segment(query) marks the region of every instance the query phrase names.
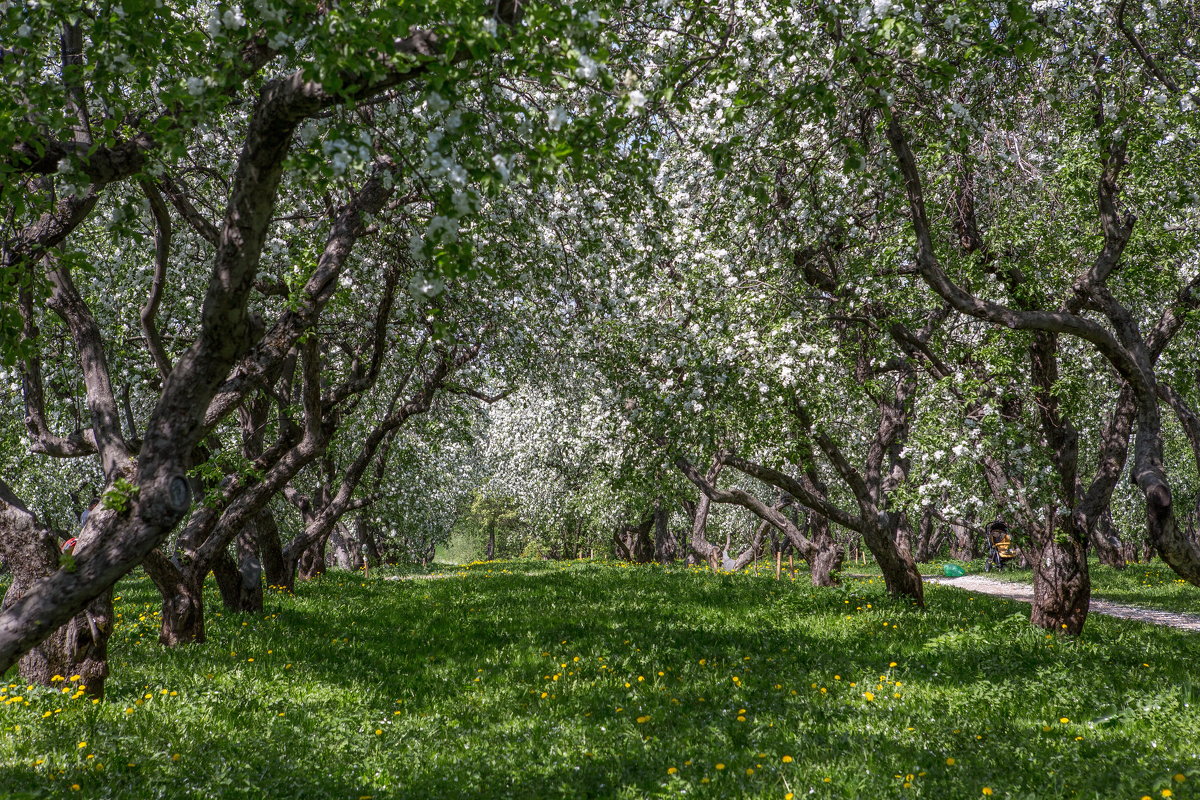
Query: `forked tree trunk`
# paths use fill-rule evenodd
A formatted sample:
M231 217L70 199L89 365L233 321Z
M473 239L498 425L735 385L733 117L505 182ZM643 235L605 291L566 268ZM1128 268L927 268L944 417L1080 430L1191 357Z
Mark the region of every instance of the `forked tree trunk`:
M1082 631L1088 613L1090 601L1090 582L1082 534L1076 531L1069 517L1059 515L1056 526L1053 521L1036 531L1034 537L1033 579L1034 599L1031 620L1033 624L1055 633L1077 635Z

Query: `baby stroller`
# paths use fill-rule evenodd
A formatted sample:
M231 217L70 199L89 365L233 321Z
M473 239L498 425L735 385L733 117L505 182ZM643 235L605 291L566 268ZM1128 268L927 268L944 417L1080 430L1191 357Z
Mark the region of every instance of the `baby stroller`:
M1002 520L998 519L987 525L986 536L988 544L988 553L985 563L985 572L994 569L1001 571L1018 557L1018 553L1013 543L1006 524Z

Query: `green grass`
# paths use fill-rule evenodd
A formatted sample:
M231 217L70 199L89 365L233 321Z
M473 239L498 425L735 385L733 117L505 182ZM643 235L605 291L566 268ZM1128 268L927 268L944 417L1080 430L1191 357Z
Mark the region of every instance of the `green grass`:
M671 797L930 798L1018 797L1091 798L1200 797L1200 636L1094 616L1079 640L1049 638L1027 624L1028 607L928 585L928 612L887 598L878 579L855 580L835 591L764 577L585 563L513 562L475 565L443 580L393 581L338 572L300 586L296 596L270 595L265 615L211 614L208 643L167 652L156 644L155 594L145 578L129 578L119 586L121 620L112 643L113 673L104 703L11 684L0 714L0 797L207 798Z

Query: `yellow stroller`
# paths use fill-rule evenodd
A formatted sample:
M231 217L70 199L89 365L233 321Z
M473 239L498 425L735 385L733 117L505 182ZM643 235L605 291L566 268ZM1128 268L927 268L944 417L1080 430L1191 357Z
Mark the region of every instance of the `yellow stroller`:
M986 528L986 536L988 543L988 554L985 563L985 572L994 569L1001 571L1018 557L1018 551L1013 543L1006 524L1001 519L996 519Z

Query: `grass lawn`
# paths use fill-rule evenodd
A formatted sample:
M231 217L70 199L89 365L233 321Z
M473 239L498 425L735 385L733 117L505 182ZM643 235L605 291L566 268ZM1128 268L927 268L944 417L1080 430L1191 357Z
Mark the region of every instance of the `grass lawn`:
M220 615L212 594L208 643L170 651L158 647L155 590L144 577L121 582L109 698L100 704L56 690L10 684L0 708L0 797L158 798L339 798L581 797L946 798L1200 798L1200 636L1093 616L1080 640L1049 638L1027 624L1028 607L930 585L926 613L887 598L878 579L854 580L836 591L762 577L586 563L510 562L474 565L442 580L394 581L337 572L300 586L296 595L270 595L265 615Z

